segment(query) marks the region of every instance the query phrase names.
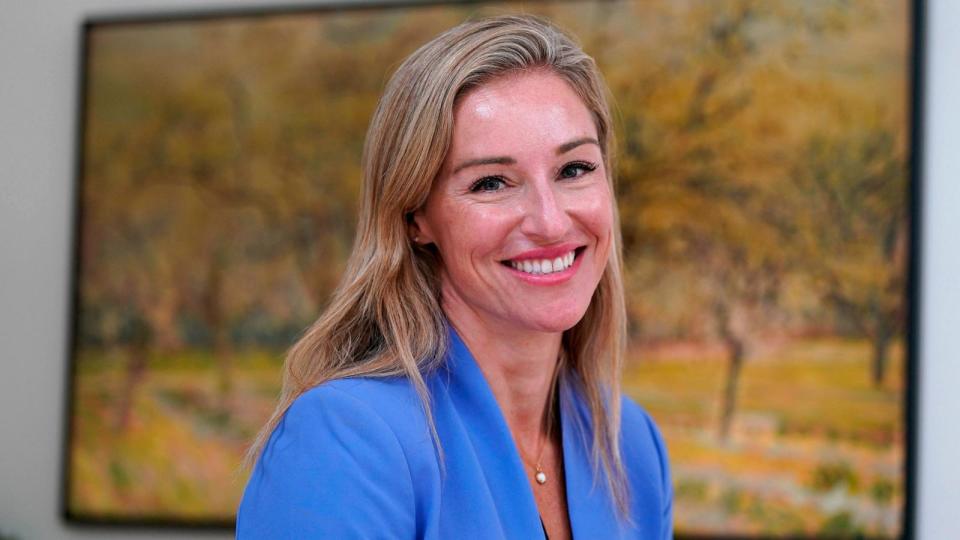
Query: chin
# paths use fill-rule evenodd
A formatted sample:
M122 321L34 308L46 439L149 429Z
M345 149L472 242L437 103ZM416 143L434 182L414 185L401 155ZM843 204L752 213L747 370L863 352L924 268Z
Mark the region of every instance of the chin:
M577 307L567 310L559 309L549 313L545 313L546 317L533 320L527 320L526 325L539 331L547 333L562 333L572 328L582 320L586 312L586 307L582 308Z

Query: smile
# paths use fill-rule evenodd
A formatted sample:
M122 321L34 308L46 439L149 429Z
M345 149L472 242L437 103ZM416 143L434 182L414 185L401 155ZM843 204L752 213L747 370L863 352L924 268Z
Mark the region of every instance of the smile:
M575 250L571 250L566 253L553 258L535 258L520 260L515 260L505 261L509 266L516 270L527 274L536 275L547 275L562 272L572 266L576 258L576 254Z

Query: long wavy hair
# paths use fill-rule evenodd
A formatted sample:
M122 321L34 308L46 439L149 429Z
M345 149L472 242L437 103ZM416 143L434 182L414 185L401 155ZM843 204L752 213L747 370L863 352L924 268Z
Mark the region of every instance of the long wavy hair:
M595 63L574 40L547 21L531 16L501 16L465 23L444 32L409 56L390 78L369 126L362 157L363 185L356 240L344 274L326 310L289 351L285 362L281 395L277 407L249 450L247 464L254 462L292 402L309 389L330 380L348 377L407 377L419 395L442 460L442 449L434 424L424 375L442 364L448 346L445 317L440 305L439 267L442 263L434 250L416 245L409 239L409 219L424 204L451 144L454 105L462 95L498 76L523 70L548 69L568 83L592 114L612 191L613 139L606 87ZM620 512L626 514L628 496L620 448L620 373L625 349L626 319L623 290L620 227L616 208L613 204L613 242L606 268L584 317L562 338L563 383L575 385L588 407L594 470L604 476Z

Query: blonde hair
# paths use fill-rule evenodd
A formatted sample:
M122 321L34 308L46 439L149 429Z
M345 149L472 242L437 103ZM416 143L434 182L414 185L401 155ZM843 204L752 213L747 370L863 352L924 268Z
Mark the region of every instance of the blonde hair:
M418 393L442 458L423 375L442 364L447 347L446 321L439 302L438 258L432 250L414 246L409 240L408 225L411 214L423 206L448 151L452 135L454 104L467 92L503 74L532 69L549 69L568 83L592 114L607 170L612 177L612 130L606 88L594 62L571 38L546 21L530 16L503 16L465 23L450 29L417 50L402 63L388 83L372 119L363 150L363 189L356 240L344 274L327 308L287 354L280 402L248 452L248 464L254 460L293 401L307 390L329 380L350 377L406 376ZM625 348L626 320L622 279L619 219L613 206L614 239L608 263L583 319L563 335L564 382L576 386L589 408L594 470L601 468L619 510L626 515L628 496L620 450L620 372Z

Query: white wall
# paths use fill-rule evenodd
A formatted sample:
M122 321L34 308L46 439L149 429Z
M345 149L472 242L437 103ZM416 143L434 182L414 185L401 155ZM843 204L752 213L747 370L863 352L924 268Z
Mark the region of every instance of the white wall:
M221 534L176 535L169 532L122 532L64 526L58 516L62 414L65 383L65 344L72 202L74 134L79 22L85 15L147 9L252 4L248 1L162 2L155 0L3 0L0 10L0 434L0 530L25 539L104 538L225 537ZM960 538L960 429L960 391L960 364L956 360L953 330L960 322L960 248L960 106L955 98L960 90L960 1L930 0L928 7L928 83L925 169L927 174L925 198L921 364L921 422L919 539Z
M958 359L958 328L960 324L960 100L960 3L953 0L929 0L927 8L927 59L925 153L923 165L926 174L924 200L921 318L920 363L920 412L921 416L918 539L960 538L960 363Z
M73 163L80 21L92 14L165 10L251 3L219 0L193 3L182 0L0 0L0 435L0 531L24 540L139 538L229 538L231 534L122 531L64 525L59 516L60 462L65 381L65 348L72 211Z

